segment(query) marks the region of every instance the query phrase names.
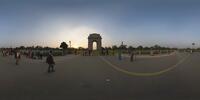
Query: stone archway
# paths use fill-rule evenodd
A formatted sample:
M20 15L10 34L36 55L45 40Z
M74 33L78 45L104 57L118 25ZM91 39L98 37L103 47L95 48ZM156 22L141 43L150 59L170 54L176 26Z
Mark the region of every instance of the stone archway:
M101 38L100 34L94 33L92 34L90 34L88 38L88 48L89 50L93 50L93 43L96 42L97 46L97 50L101 50L102 46L102 36Z

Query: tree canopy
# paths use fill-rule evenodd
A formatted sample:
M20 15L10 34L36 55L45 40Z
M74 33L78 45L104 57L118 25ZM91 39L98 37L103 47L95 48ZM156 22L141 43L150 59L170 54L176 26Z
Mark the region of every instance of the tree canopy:
M65 49L69 48L68 47L67 43L66 42L62 42L60 46L60 48Z

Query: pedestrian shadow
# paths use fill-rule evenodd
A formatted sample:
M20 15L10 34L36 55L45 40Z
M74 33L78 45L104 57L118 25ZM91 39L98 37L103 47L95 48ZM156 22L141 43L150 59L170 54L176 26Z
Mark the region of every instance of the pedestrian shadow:
M48 76L46 77L50 77L55 76L55 72L48 72L46 69L44 72L43 70L43 75Z

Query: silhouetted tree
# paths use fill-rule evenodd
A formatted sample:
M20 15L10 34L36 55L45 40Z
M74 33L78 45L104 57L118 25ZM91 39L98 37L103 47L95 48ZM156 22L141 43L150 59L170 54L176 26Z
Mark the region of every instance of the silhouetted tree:
M154 45L154 47L153 48L157 50L160 50L162 48L158 45Z
M78 47L78 50L84 50L84 48L82 47Z
M65 49L65 51L68 47L67 43L66 42L62 42L60 46L60 48Z
M126 50L127 49L127 45L121 45L119 48L123 50Z
M66 49L67 51L68 46L66 42L62 42L60 46L60 48L64 49L63 50L63 54L66 54Z
M25 49L25 46L21 46L18 48L22 49Z
M143 45L142 47L141 45L137 47L138 50L142 50L143 49Z
M107 47L108 51L109 50L113 49L111 47Z
M119 48L115 45L113 46L112 47L113 50L115 50Z
M129 50L133 50L136 49L132 46L129 46L128 48Z
M145 47L142 49L146 50L150 50L152 48L148 47Z

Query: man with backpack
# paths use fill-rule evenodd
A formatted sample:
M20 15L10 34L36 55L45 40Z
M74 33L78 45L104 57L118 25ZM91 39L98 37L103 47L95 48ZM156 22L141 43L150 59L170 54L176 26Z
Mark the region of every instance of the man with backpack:
M51 72L55 72L55 67L54 69L55 64L54 59L52 53L52 52L51 50L48 56L47 55L46 63L49 65L48 70L49 74Z

